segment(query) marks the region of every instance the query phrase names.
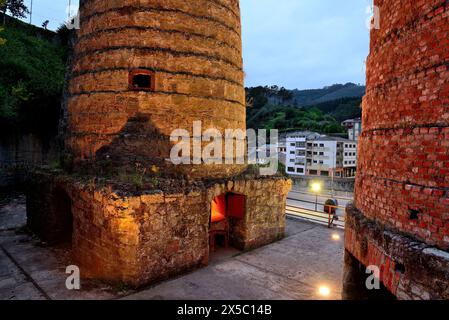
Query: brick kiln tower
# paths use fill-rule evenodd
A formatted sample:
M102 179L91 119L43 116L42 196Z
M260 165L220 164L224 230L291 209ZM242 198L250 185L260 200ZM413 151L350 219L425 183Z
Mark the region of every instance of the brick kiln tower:
M246 129L245 93L243 83L240 13L239 0L201 0L195 1L173 0L123 0L119 1L85 0L80 2L81 28L75 50L75 60L69 88L67 146L77 162L112 160L114 167L138 163L166 166L172 144L168 138L174 129L186 129L193 135L192 129L193 121L201 121L203 130L214 127L224 133L225 129ZM244 170L245 166L177 166L171 169L181 169L191 177L229 177Z
M27 199L28 225L38 235L49 242L56 242L68 237L72 239L73 256L84 277L141 286L208 264L209 254L221 244L247 250L267 244L283 237L285 229L285 204L292 183L283 177L261 177L248 172L245 165L170 165L168 161L172 144L168 136L176 129L187 129L192 137L193 121L202 121L202 129L215 128L222 132L226 129L246 129L241 46L239 0L85 0L80 2L81 28L78 32L68 94L66 148L73 156L76 170L90 167L102 169L91 171L77 170L77 174L42 171L36 172L29 184ZM122 181L117 169L134 167L137 163L147 170L155 165L161 169L158 176L146 177L138 188ZM103 163L116 172L105 172ZM180 172L189 179L173 177Z
M362 266L374 265L380 267L381 280L386 289L400 299L421 299L438 298L449 299L449 62L449 2L445 0L412 1L406 0L375 0L374 4L380 8L380 29L371 31L371 50L367 64L367 90L363 105L363 122L364 130L360 139L358 173L354 206L348 208L348 222L346 230L346 293L348 298L353 297L360 283L364 285L366 274L358 274Z

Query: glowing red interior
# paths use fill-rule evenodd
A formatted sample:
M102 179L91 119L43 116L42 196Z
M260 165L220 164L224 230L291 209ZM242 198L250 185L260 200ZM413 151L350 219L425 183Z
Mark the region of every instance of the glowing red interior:
M245 196L233 193L226 195L221 195L217 197L212 201L211 208L211 222L214 223L219 222L224 220L228 217L232 217L238 219L243 219L245 214Z
M211 222L214 223L222 221L226 219L226 195L222 195L217 197L212 201L211 208Z

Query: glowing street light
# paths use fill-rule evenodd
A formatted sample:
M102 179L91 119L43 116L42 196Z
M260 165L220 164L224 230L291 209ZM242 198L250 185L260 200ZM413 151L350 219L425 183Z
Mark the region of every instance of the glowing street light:
M332 237L332 239L336 241L340 240L340 238L341 238L339 234L333 234Z
M323 296L324 297L328 297L330 295L331 291L329 287L325 286L320 286L318 290L319 295Z
M318 182L314 182L313 184L312 182L311 188L312 186L312 191L316 193L319 193L320 192L322 187L320 183Z
M316 213L318 210L318 195L321 191L322 187L321 183L317 182L313 182L311 186L312 191L314 192L316 196L315 209Z

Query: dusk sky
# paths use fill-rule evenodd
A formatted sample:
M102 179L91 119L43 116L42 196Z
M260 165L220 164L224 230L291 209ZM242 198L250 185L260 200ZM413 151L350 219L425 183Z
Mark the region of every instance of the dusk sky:
M292 89L297 88L301 89L318 88L336 83L356 82L354 83L365 83L365 71L364 64L369 48L369 31L365 25L369 15L366 8L373 2L369 0L241 0L245 70L246 74L246 86L267 85L277 85ZM56 29L67 15L67 5L70 0L34 0L33 23L39 25L46 19L50 20L50 29ZM72 0L72 4L77 4L78 0ZM32 0L25 0L28 6Z

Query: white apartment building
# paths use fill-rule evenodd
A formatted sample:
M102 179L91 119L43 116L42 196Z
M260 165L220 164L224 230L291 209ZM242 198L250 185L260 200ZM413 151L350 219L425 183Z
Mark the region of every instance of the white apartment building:
M343 142L330 137L322 137L315 140L307 142L307 159L306 163L307 167L307 174L313 176L336 177L342 177L342 162Z
M287 174L294 175L306 175L306 137L298 135L296 136L288 136L286 140L286 165L285 163Z
M344 176L348 177L352 177L355 176L357 165L357 142L355 141L346 141L345 143L344 141L343 154L343 160Z
M354 177L356 172L357 158L357 142L344 139L324 136L323 135L295 135L287 137L287 159L286 170L288 175L304 175L330 177Z

